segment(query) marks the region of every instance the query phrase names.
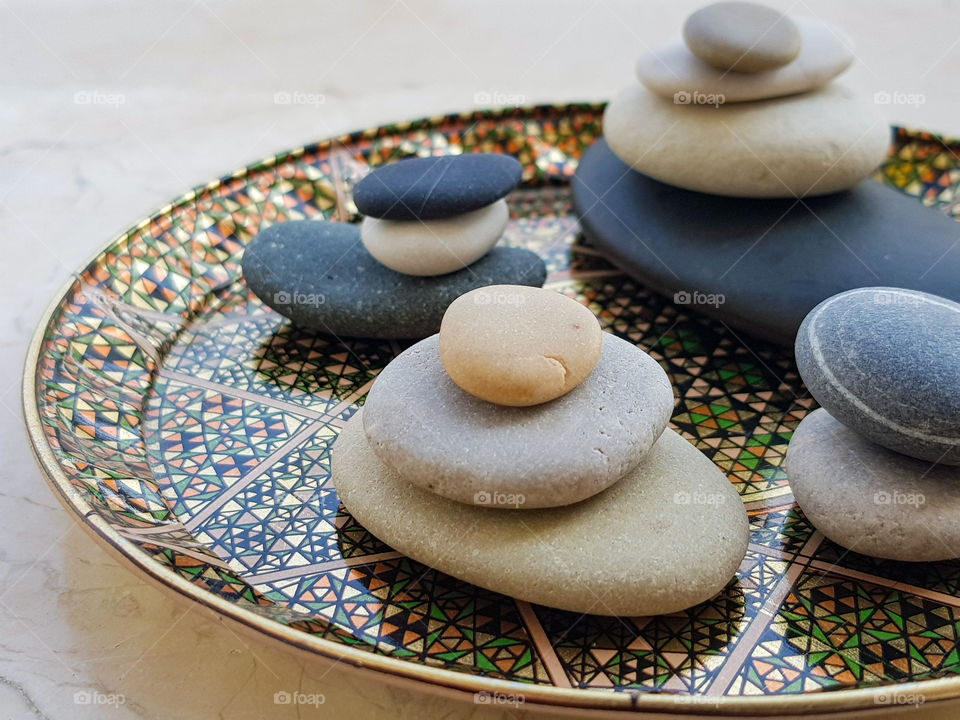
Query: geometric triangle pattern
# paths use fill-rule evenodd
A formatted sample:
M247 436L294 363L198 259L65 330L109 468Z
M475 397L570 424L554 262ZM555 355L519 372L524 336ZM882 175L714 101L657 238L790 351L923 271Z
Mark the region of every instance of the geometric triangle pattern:
M392 359L395 353L391 344L359 338L339 339L295 328L283 317L265 307L241 282L233 286L209 322L193 322L183 330L167 353L164 362L164 372L184 372L195 378L303 407L313 412L326 412L356 388L374 379L376 373ZM225 345L222 338L230 334L231 342Z
M469 585L406 558L393 559L272 583L269 591L259 590L268 599L286 604L302 614L325 617L342 628L348 628L367 641L392 646L398 655L430 664L476 669L489 675L527 682L550 682L517 608L509 598Z
M960 608L945 606L899 590L816 573L804 573L799 578L740 674L737 689L741 695L751 692L802 692L846 686L877 686L890 681L916 680L960 673Z
M292 438L307 423L305 419L279 409L220 392L186 385L160 377L149 398L145 416L147 453L153 464L154 476L170 507L178 515L197 513Z
M639 618L625 618L578 614L538 607L537 614L567 674L576 686L697 693L707 685L736 646L739 636L756 614L782 573L785 564L752 552L744 560L736 578L717 596L693 608L669 615Z
M579 105L471 113L387 126L288 152L191 191L131 229L83 269L50 318L36 372L35 396L42 429L75 498L141 548L157 564L203 591L299 632L417 664L527 683L687 696L787 694L872 686L958 673L960 562L900 564L868 558L839 548L816 532L794 503L783 467L787 446L798 423L816 405L802 384L790 354L642 288L581 239L567 184L582 153L601 133L602 106ZM590 307L608 331L645 349L669 373L677 400L672 425L725 473L747 506L751 531L749 551L733 581L717 596L680 614L648 618L582 616L527 604L470 585L409 560L382 543L344 510L329 479L329 448L378 372L409 343L323 336L297 329L251 294L239 273L243 248L261 229L280 221L321 217L349 223L359 219L351 189L372 167L402 158L478 151L511 152L523 165L523 183L508 199L511 219L502 243L536 251L548 265L548 285ZM926 134L897 130L894 148L875 177L960 220L960 143Z

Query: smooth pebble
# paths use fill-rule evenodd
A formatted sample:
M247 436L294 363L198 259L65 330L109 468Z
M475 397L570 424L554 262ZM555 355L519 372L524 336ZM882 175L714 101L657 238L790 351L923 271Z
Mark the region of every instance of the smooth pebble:
M680 104L693 104L705 102L711 96L726 104L768 99L806 92L822 87L846 70L854 59L852 42L837 28L816 19L798 18L796 22L802 36L802 48L796 59L781 68L761 73L749 73L722 71L709 65L694 55L679 37L643 55L636 64L636 75L644 85L657 94Z
M472 290L451 303L444 316L439 333L439 348L442 361L450 377L460 388L481 399L507 406L529 406L552 400L569 392L586 379L600 358L602 343L602 329L592 312L575 300L552 290L519 286L499 285Z
M884 447L930 462L960 465L960 304L930 294L898 288L865 287L838 294L820 303L807 315L798 332L795 348L797 363L802 379L814 398L838 420Z
M332 447L331 478L346 509L371 533L400 552L436 570L517 599L579 613L627 616L645 616L680 611L713 597L731 582L746 553L749 532L746 511L733 485L711 461L674 431L668 430L630 473L609 489L583 502L564 507L518 513L458 503L412 485L379 458L368 443L362 425L370 408L366 406L349 420Z
M552 402L526 407L496 405L470 395L453 382L441 362L438 336L432 336L407 349L381 371L365 400L365 430L375 453L409 482L450 499L469 504L491 504L520 510L576 503L610 486L634 467L662 433L672 413L675 398L668 377L658 363L635 345L603 332L603 349L599 362L584 382Z
M870 175L887 156L891 130L875 105L859 100L848 90L835 84L816 92L774 100L714 106L675 104L636 84L615 96L604 113L604 135L611 148L624 162L640 172L671 185L700 192L739 197L802 197L820 195L851 188Z
M509 212L506 201L500 200L483 208L448 218L433 220L387 220L368 216L363 219L360 232L364 246L371 255L386 267L401 273L417 276L434 276L456 271L469 265L481 258L495 246L508 224Z
M754 73L773 70L792 62L801 49L802 39L796 24L788 17L772 8L752 2L728 1L713 3L697 10L688 17L683 28L683 37L691 52L708 64L723 71Z
M365 215L392 220L430 220L450 217L487 206L504 197L516 187L522 177L522 165L510 155L491 153L467 153L463 154L408 159L376 168L356 185L353 192L353 199L359 211Z
M242 262L243 275L249 288L267 305L302 327L340 336L397 339L419 339L438 332L445 309L453 300L474 288L494 284L542 285L546 276L545 264L534 252L518 248L496 247L472 265L456 272L434 277L416 277L395 272L375 260L364 248L356 225L323 221L289 221L271 226L258 234L245 250Z
M930 562L960 557L960 468L943 465L935 466L890 450L870 441L832 417L826 409L820 408L807 415L794 432L787 451L786 466L790 487L805 516L824 535L841 546L865 555L901 561Z

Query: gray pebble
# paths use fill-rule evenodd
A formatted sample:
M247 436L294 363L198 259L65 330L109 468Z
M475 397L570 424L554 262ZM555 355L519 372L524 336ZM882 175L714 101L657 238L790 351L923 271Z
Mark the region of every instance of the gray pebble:
M891 449L927 461L960 465L960 304L919 291L880 287L855 289L828 298L813 309L801 324L796 341L796 355L799 372L814 398L837 419L873 441Z
M586 380L565 395L546 403L524 407L501 406L473 397L452 382L441 361L437 337L430 337L405 351L381 372L365 400L364 427L374 452L408 481L443 496L465 503L525 509L564 505L580 501L609 487L634 467L662 433L672 413L674 397L668 377L656 361L639 348L615 336L604 334L601 358Z
M841 423L822 408L807 415L796 430L788 448L786 463L791 489L806 517L828 538L846 548L865 555L903 561L936 561L960 557L960 469L910 458L871 442Z
M437 332L447 306L460 295L479 287L498 284L542 286L547 271L542 260L533 252L519 248L496 247L476 262L459 271L435 277L416 277L395 272L376 261L363 246L357 225L319 221L290 221L273 225L258 234L245 250L242 265L243 275L250 289L265 303L300 326L340 336L379 338L422 338Z

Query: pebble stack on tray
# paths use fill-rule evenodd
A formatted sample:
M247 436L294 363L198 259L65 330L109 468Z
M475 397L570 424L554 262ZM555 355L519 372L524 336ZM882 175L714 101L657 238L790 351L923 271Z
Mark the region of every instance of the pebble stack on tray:
M723 1L703 8L689 16L680 38L643 56L636 67L639 80L612 99L604 114L604 135L582 156L571 185L574 205L586 240L643 285L741 331L791 347L804 317L821 301L852 288L880 285L904 287L960 301L960 254L953 252L957 233L953 219L927 209L904 193L868 179L886 160L891 131L878 107L892 98L887 92L861 99L832 80L853 61L849 42L838 30L816 20L788 17L763 5Z
M633 344L602 331L593 313L575 301L551 290L512 285L476 288L450 304L438 333L408 348L379 374L361 410L348 421L332 449L331 478L347 510L374 535L412 558L468 582L521 599L576 612L612 615L647 615L679 611L712 597L732 579L747 550L748 526L745 510L733 485L705 456L667 426L675 402L669 379L657 362Z
M706 193L753 198L801 197L829 193L852 187L871 174L886 157L890 129L874 104L857 99L848 89L827 83L850 65L853 56L839 31L819 21L789 18L768 7L748 2L720 2L700 9L687 19L682 39L646 55L638 62L637 73L641 82L626 89L611 101L604 115L604 134L613 152L634 169L670 185Z
M445 309L456 297L477 287L498 283L541 286L547 276L544 262L533 252L519 248L495 247L510 219L505 196L518 185L523 167L512 156L480 153L410 159L378 168L361 180L353 190L357 208L368 215L360 225L319 221L294 221L272 225L258 234L245 250L242 267L249 288L268 305L303 327L343 336L420 339L437 332Z
M925 293L895 288L873 287L844 292L821 303L804 320L796 341L797 364L804 382L822 407L804 418L790 442L787 457L788 478L796 499L810 521L827 537L850 550L877 557L905 561L935 561L960 557L960 342L960 304Z

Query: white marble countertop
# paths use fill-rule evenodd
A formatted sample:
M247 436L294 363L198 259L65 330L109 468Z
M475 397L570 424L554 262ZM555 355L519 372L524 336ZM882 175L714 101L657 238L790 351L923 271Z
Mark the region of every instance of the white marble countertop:
M192 718L225 717L434 718L497 717L490 709L422 695L410 687L394 688L337 667L332 670L256 638L242 637L201 609L169 599L109 557L81 531L48 491L35 465L22 427L19 388L25 344L59 284L112 235L185 189L275 151L371 124L471 108L486 94L494 101L529 103L604 99L633 79L633 63L641 51L674 33L699 0L476 1L398 0L351 2L175 0L155 4L100 0L0 0L0 214L4 282L0 333L0 718ZM916 103L884 105L890 122L960 135L960 3L956 0L772 0L781 10L823 17L845 29L857 43L857 64L842 80L869 96L880 91L914 96ZM320 707L275 705L277 691L323 694L326 702ZM284 105L274 101L277 92L299 92L324 102Z

